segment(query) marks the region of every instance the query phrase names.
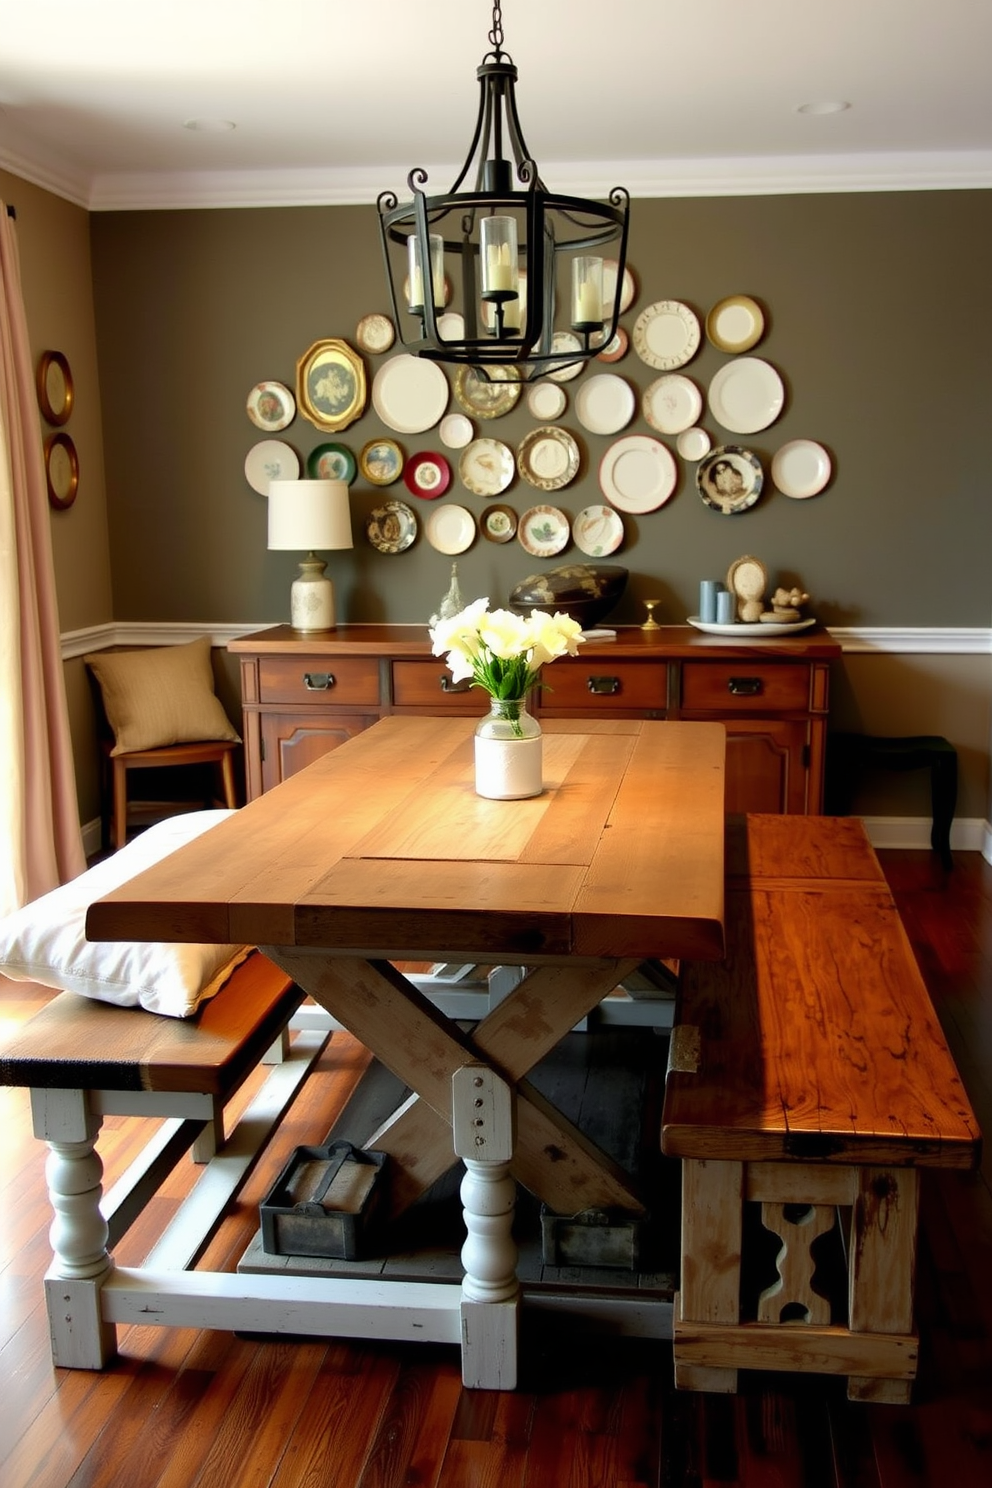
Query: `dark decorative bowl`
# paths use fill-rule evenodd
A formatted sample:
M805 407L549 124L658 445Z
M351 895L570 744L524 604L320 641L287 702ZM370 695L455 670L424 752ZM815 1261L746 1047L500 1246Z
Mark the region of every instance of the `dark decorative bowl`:
M566 613L585 629L593 627L611 611L620 600L628 581L628 571L621 566L574 564L548 570L520 581L511 591L507 607L516 614L528 614L534 609L552 614L558 611Z

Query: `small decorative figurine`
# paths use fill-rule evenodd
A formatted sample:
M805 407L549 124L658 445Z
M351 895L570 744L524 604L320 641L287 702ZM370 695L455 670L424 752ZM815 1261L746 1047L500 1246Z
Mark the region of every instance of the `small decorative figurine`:
M449 586L437 612L430 617L429 625L434 626L438 621L450 619L461 612L465 607L457 576L457 563L453 562L451 566L451 578Z
M759 620L764 606L764 596L768 581L767 571L764 564L754 556L746 555L734 561L729 567L726 579L726 587L736 598L737 619L745 623L753 623Z
M809 595L794 585L791 591L779 586L771 597L772 610L762 612L760 616L761 621L783 623L798 622L801 618L800 607L809 601Z

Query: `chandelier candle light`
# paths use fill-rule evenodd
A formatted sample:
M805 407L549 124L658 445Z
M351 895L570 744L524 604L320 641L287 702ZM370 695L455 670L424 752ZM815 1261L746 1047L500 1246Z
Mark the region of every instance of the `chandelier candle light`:
M466 680L490 694L490 712L475 728L475 788L478 795L491 799L519 799L540 795L543 789L543 755L540 725L527 709L528 694L540 685L541 668L558 657L577 654L582 637L580 624L564 613L548 614L534 609L527 618L505 610L488 611L489 599L481 598L450 619L440 620L429 629L435 655L445 655L454 682Z

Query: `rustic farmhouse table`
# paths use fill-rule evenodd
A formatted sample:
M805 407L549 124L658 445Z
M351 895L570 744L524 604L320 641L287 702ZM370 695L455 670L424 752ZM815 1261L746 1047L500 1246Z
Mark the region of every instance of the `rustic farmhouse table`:
M303 1315L310 1333L461 1341L464 1382L499 1389L515 1385L519 1294L511 1229L516 1179L562 1215L597 1206L639 1211L643 1203L626 1176L526 1081L527 1072L641 961L650 958L720 959L724 952L724 728L708 723L562 720L545 724L543 795L527 801L482 800L473 789L473 720L389 717L91 907L87 930L91 938L256 943L414 1092L375 1137L375 1148L391 1155L393 1213L402 1209L461 1157L467 1169L461 1192L467 1231L462 1285L280 1277L262 1279L193 1273L158 1290L157 1322L189 1321L193 1287L200 1326L285 1330ZM455 960L524 968L516 988L467 1035L433 1006L394 963Z

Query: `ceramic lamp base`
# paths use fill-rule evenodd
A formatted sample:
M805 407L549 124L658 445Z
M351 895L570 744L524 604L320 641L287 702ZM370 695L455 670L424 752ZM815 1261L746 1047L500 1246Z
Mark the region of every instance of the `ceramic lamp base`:
M326 563L310 554L307 559L300 562L300 575L294 581L291 588L291 625L294 630L305 632L332 629L335 625L334 593L331 580L325 576Z

